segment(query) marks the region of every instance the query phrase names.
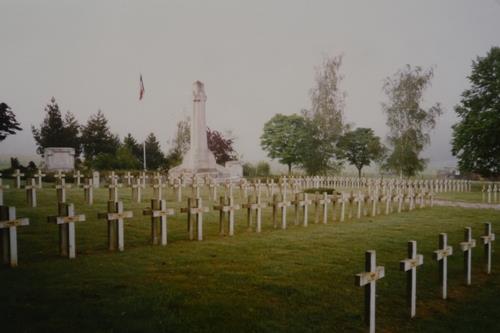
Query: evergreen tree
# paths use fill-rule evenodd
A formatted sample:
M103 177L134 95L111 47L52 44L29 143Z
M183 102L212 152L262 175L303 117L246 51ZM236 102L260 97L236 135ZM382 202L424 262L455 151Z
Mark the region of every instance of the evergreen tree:
M146 165L148 170L156 170L160 168L164 168L166 165L166 159L161 149L160 144L156 137L153 133L150 133L146 139L145 143L146 157Z
M15 134L16 131L21 131L20 123L16 121L15 115L10 107L5 103L0 103L0 142L2 141L9 135Z
M143 158L143 148L141 144L139 144L137 140L136 140L129 132L125 138L124 137L123 144L142 164Z
M115 155L120 145L120 141L117 135L112 134L108 125L108 121L100 109L97 114L91 116L82 131L82 139L84 155L87 163L91 163L99 153Z
M64 120L58 105L54 97L52 97L51 101L45 108L46 115L42 123L39 128L32 127L32 131L37 147L37 153L43 156L45 147L70 147L75 149L75 156L78 157L81 152L81 147L80 126L74 116L69 112L66 113Z

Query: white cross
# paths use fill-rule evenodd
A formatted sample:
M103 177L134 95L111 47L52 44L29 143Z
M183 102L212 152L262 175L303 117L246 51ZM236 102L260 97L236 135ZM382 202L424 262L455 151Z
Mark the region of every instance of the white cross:
M91 178L85 178L83 187L84 191L84 196L87 204L92 205L93 203L93 179Z
M123 205L123 201L108 201L108 213L99 213L97 218L106 218L108 225L108 246L111 251L118 249L118 251L124 251L124 219L133 217L132 211L124 211Z
M41 189L43 185L42 185L43 183L42 178L46 176L46 174L43 174L41 170L39 169L38 169L36 174L34 175L37 179L38 177L38 187Z
M33 208L37 206L37 195L36 191L37 187L36 182L34 178L30 178L26 180L26 187L25 185L26 193L26 197L28 205Z
M358 286L365 286L365 322L368 327L369 325L369 333L375 333L375 323L376 301L376 281L384 277L385 275L385 268L382 266L376 266L376 253L373 249L365 252L365 267L366 271L355 275L355 284Z
M471 269L472 263L471 265L472 255L472 249L477 246L476 245L476 240L472 238L472 231L470 227L466 227L464 231L464 242L461 242L460 245L461 250L464 252L464 256L465 274L466 284L469 285L471 284Z
M187 213L188 217L188 228L189 238L191 241L194 237L194 226L192 223L191 215L196 215L197 236L197 240L199 241L203 240L203 214L209 211L209 207L203 207L201 198L196 198L196 206L194 207L191 206L192 198L188 198L188 206L185 208L181 208L181 213Z
M416 289L417 271L417 267L423 264L423 255L417 253L417 241L408 241L408 258L404 260L400 261L400 270L407 273L407 281L408 285L407 292L408 290L407 297L408 303L410 306L410 316L411 318L415 317L416 313Z
M483 242L485 252L486 260L486 270L489 275L491 272L492 250L492 242L495 241L495 235L496 234L492 233L492 228L491 223L485 223L485 235L481 236L481 238Z
M48 222L54 223L59 225L59 233L60 237L59 241L60 249L60 254L63 256L67 256L71 259L76 258L75 230L74 222L82 222L86 220L85 214L75 215L74 210L74 205L65 203L59 202L58 206L59 216L52 216L48 217Z
M142 200L142 187L141 179L139 178L136 179L136 184L134 184L131 186L132 190L132 200L135 202L140 203Z
M214 209L220 211L220 219L223 215L223 213L228 213L228 235L233 237L234 233L234 220L235 210L239 210L241 206L234 203L234 198L229 196L228 200L228 204L224 206L223 201L224 197L221 197L221 204L219 205L214 206ZM220 220L220 232L223 234L222 220Z
M16 208L14 207L0 206L0 231L3 242L7 242L3 244L4 250L4 262L9 264L11 267L15 267L18 265L17 236L17 226L25 226L29 225L29 219L25 218L16 218Z
M130 187L132 183L132 179L135 177L129 172L128 171L124 177L127 181L127 186L129 186Z
M58 200L58 202L63 203L67 202L66 201L66 189L72 187L69 185L67 185L66 186L64 177L61 177L59 181L60 183L55 186Z
M151 209L144 210L143 213L145 215L151 215L152 229L151 228L152 240L152 244L158 244L158 234L160 234L160 244L163 246L167 245L167 240L168 216L174 215L175 213L174 209L168 207L167 209L166 200L151 200ZM159 225L155 223L159 221Z
M82 177L82 175L78 169L76 173L74 173L73 178L76 179L76 186L79 187L80 187L80 180Z
M21 177L25 175L24 173L20 173L20 171L19 169L15 169L15 173L11 174L16 178L16 188L19 189L21 188Z
M441 233L439 236L439 250L434 251L434 259L438 261L439 263L440 277L442 289L442 298L445 299L447 298L447 257L453 255L453 248L447 244L447 234Z

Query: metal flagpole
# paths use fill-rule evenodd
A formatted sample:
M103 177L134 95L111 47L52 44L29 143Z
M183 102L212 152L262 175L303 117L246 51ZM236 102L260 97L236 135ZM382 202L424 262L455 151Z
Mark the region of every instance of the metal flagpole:
M144 171L146 171L146 141L144 141L143 146L143 163Z

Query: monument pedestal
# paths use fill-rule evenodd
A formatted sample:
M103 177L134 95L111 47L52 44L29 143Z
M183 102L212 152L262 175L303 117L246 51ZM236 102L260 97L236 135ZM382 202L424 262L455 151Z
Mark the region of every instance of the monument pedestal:
M207 137L206 130L207 132L205 109L205 105L207 98L204 89L203 82L197 81L193 85L193 116L191 120L191 128L190 132L191 138L190 148L184 157L181 165L170 170L169 175L176 177L183 175L191 177L195 175L204 176L208 176L219 180L231 178L231 171L223 166L217 164L213 154L208 148Z

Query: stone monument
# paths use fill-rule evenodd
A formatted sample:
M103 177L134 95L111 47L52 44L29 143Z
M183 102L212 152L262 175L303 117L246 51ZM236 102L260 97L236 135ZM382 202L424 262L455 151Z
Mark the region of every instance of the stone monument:
M66 172L74 170L75 158L75 149L68 147L48 147L44 149L44 162L45 166L44 169L48 171L59 171Z
M214 154L208 149L205 105L207 98L205 93L204 84L197 80L193 85L193 113L191 121L190 138L190 148L184 157L181 165L170 170L169 174L174 177L178 177L182 175L190 176L197 175L203 176L208 175L217 179L223 179L236 178L231 176L231 171L226 167L216 164Z

